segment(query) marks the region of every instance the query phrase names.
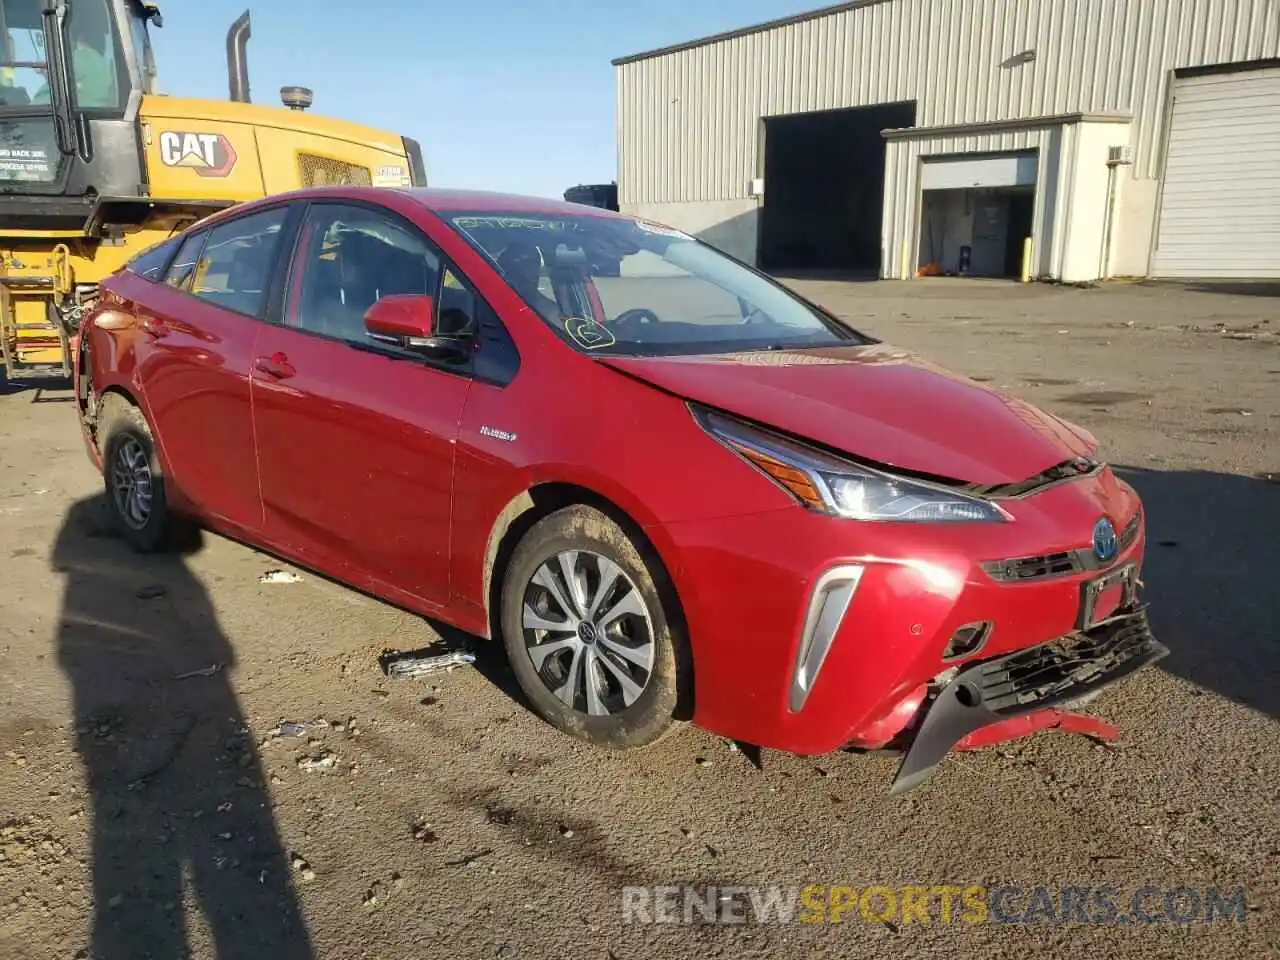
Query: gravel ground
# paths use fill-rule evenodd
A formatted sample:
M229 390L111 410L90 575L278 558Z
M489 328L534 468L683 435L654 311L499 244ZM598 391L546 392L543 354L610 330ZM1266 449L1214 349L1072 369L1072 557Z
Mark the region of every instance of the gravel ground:
M635 755L601 753L557 734L526 711L497 652L481 648L478 665L429 679L386 680L377 667L383 649L423 647L436 635L430 624L301 570L299 583L260 583L281 562L212 535L183 556L139 558L107 534L67 394L10 387L0 395L0 953L11 960L91 957L215 957L575 957L980 956L1257 957L1280 951L1280 767L1277 585L1280 545L1280 301L1275 287L1206 288L1122 284L1091 290L940 280L905 284L796 282L801 289L875 335L1002 386L1088 426L1147 501L1152 537L1145 577L1158 635L1173 649L1169 659L1106 693L1089 707L1123 729L1115 747L1056 733L949 759L934 780L898 799L886 795L895 760L846 754L806 759L765 752L758 769L746 753L693 728ZM883 895L829 923L623 923L622 887L678 884L1015 887L999 914L1038 923L971 922L959 909L944 923L935 891L928 924L885 913ZM1165 919L1164 889L1245 890L1243 920L1176 924ZM1051 922L1033 890L1047 887L1061 917L1065 887L1116 888L1116 922ZM1147 886L1154 923L1127 922L1131 892ZM299 737L273 735L283 720L306 724ZM1171 903L1185 917L1196 906L1184 890Z

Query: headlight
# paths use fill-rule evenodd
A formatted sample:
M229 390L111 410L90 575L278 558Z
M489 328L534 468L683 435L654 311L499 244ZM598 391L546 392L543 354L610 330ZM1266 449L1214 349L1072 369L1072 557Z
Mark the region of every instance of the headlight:
M995 503L963 495L942 487L881 472L773 434L718 413L694 408L695 416L706 430L795 496L808 508L844 518L869 521L925 522L1006 522L1012 518Z

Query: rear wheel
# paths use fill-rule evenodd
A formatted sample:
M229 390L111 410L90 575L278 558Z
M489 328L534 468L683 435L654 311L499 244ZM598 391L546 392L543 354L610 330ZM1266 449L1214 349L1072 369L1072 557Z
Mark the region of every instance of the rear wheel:
M598 509L579 505L556 511L533 526L515 550L505 576L500 599L502 632L507 654L522 689L539 715L561 730L596 744L618 748L638 747L655 741L677 726L675 715L685 674L683 639L674 630L657 585L662 571L653 569L621 527Z
M164 479L150 428L142 411L119 395L108 395L104 400L99 418L105 492L114 526L125 540L141 552L155 552L163 547L171 530L172 523L166 497Z

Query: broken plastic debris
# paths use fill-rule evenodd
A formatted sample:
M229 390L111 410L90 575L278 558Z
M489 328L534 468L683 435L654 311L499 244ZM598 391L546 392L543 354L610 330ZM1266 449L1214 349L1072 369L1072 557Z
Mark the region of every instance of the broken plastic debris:
M476 658L474 654L467 650L456 650L441 654L429 654L425 651L417 651L408 653L394 652L384 653L380 660L384 671L388 677L416 677L454 667L472 664Z
M301 582L302 578L297 574L286 570L276 569L268 571L261 576L259 582L266 584L291 584Z
M274 732L276 737L289 738L300 738L307 735L308 727L304 724L293 722L283 722L278 726Z

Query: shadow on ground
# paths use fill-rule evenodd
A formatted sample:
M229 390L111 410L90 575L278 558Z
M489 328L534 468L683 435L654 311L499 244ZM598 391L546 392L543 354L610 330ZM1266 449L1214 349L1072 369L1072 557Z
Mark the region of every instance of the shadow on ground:
M167 959L191 956L184 904L195 904L206 920L219 957L311 958L313 954L269 803L261 764L227 674L235 659L201 583L188 569L181 552L141 557L111 534L105 502L97 497L75 503L65 517L53 551L53 568L65 578L58 642L58 659L74 690L76 749L85 768L92 802L92 877L94 909L89 957ZM186 552L199 547L194 537Z
M74 386L70 379L56 378L10 381L0 371L0 396L22 393L29 393L33 403L50 402L68 402L74 398Z
M1148 544L1143 576L1154 631L1172 652L1159 666L1175 675L1274 718L1280 718L1280 623L1277 619L1280 559L1280 487L1259 479L1200 471L1161 471L1119 466L1116 471L1139 491L1148 515Z
M1198 292L1233 296L1280 297L1280 283L1272 281L1258 280L1218 281L1207 280L1203 281L1146 281L1144 286L1161 287Z

